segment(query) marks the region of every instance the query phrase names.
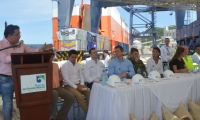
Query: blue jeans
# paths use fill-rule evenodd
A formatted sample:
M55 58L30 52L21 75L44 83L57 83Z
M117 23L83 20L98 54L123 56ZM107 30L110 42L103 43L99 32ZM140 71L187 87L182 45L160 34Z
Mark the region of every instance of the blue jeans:
M12 112L13 102L13 98L14 88L13 81L12 77L8 77L2 76L0 74L0 89L2 96L3 103L3 107L2 111L4 120L12 120Z

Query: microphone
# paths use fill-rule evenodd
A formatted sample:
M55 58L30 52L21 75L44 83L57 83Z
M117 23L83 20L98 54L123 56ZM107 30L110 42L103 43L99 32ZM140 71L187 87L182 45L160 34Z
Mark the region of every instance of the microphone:
M23 40L21 40L18 45L10 46L10 48L14 48L17 47L17 48L21 47L22 43L23 45Z
M10 48L14 48L17 47L17 48L21 47L22 43L23 45L23 40L21 40L18 45L10 46L0 49L0 51L5 50Z
M19 44L15 46L17 47L21 47L22 44L23 46L24 42L23 40L20 40Z

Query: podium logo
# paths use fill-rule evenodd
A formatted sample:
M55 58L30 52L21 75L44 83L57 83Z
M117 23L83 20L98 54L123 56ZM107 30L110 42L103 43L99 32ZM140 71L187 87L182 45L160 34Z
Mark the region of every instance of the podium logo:
M43 79L44 82L44 77L46 76L42 75L39 75L37 77L36 75L36 80L39 84Z

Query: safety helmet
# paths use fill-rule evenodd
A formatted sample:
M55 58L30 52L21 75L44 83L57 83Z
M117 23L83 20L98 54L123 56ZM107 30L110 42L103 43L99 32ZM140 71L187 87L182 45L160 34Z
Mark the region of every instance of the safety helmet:
M164 71L163 75L164 77L169 79L173 78L174 74L171 70L168 70Z
M150 78L157 81L161 81L161 76L159 72L157 71L151 71L148 76L148 78Z
M115 84L121 83L121 81L119 77L120 76L115 75L111 75L108 79L107 84L111 85L112 86L117 85Z
M132 84L139 84L141 80L145 79L144 78L143 76L139 74L135 74L132 78Z

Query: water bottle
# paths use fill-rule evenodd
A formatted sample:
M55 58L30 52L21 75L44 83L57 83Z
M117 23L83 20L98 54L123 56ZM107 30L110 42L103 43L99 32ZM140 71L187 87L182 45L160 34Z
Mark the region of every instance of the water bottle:
M136 72L138 73L136 74L141 74L142 75L141 69L142 68L138 67Z
M155 69L153 64L152 66L152 70L150 71L154 71Z
M103 69L102 72L102 85L105 86L108 79L108 77L107 73L105 69Z
M168 63L165 63L164 66L164 71L168 70Z

